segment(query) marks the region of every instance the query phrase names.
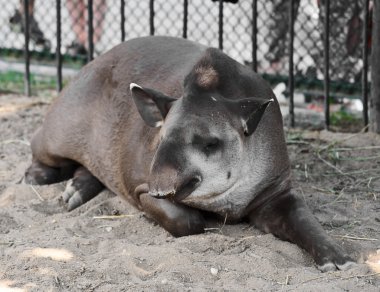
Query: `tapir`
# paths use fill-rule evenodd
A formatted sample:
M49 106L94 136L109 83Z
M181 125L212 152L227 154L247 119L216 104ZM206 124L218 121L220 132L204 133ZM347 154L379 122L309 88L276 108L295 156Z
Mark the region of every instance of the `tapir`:
M185 236L204 232L207 217L210 213L231 223L246 220L261 230L296 244L311 254L320 270L324 271L349 268L354 262L327 234L308 209L304 201L294 194L291 187L291 171L284 134L282 117L278 103L269 85L256 73L226 55L222 51L180 38L155 36L132 39L117 46L86 65L51 105L42 126L34 135L31 142L32 164L25 172L25 183L43 185L69 180L61 198L68 210L74 209L93 198L105 187L129 201L132 205L141 210L174 236Z

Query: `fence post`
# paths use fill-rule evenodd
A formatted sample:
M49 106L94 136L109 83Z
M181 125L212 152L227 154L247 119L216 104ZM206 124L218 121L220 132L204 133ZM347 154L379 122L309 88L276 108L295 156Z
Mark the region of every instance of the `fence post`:
M371 130L375 132L380 133L380 0L373 0L373 25L372 38L371 61L371 78L372 82L371 87L371 101L370 105L371 109Z
M363 58L362 81L362 92L363 112L363 116L364 126L367 127L368 125L368 117L369 119L368 112L368 46L369 48L368 39L368 34L369 28L368 30L369 20L368 22L369 16L369 0L364 0L364 13L363 32L362 30L363 38L363 48L362 52ZM369 128L366 128L366 132L367 130Z
M125 40L125 0L121 0L121 5L120 9L121 13L121 42L124 42Z
M154 6L154 0L150 0L149 5L150 16L149 18L150 34L150 35L154 35L155 34L154 19L155 15Z
M294 104L294 50L294 29L295 17L294 4L295 6L294 0L291 0L289 13L289 78L288 82L289 92L289 109L290 127L295 127Z
M253 0L252 3L252 33L251 37L252 47L252 70L256 72L257 72L257 35L258 31L257 26L257 0Z
M187 32L188 16L188 0L184 0L184 5L183 3L184 9L183 26L183 33L182 37L186 39L187 37Z
M223 0L219 0L219 17L218 21L219 27L219 31L218 46L220 50L223 50Z
M330 44L329 40L330 34L330 2L329 0L325 0L325 7L324 30L324 41L323 39L324 47L324 91L325 99L324 103L325 121L325 127L328 131L329 130L330 122L330 99L329 101L330 93L330 77L329 72L330 58L329 54L330 50Z
M88 0L87 6L88 12L88 40L89 48L87 58L87 62L89 62L93 60L94 54L94 41L93 37L94 35L93 16L93 0Z
M30 28L29 30L30 25L29 4L29 0L24 0L23 2L24 14L24 21L25 25L24 34L25 43L24 48L25 68L24 81L24 85L25 95L30 96L31 96L31 86L30 81L31 83L30 72L30 56L29 43L30 35L29 37Z
M56 52L57 72L57 92L60 92L62 88L62 65L61 44L61 0L56 0L56 5L57 21L57 25L56 30L57 28L56 37L57 44L56 47Z

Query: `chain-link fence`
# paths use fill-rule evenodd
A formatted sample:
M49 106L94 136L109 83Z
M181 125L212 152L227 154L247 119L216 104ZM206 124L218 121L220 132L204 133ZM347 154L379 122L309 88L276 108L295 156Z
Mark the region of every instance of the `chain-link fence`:
M324 78L324 33L323 26L326 16L326 0L268 0L225 0L223 4L223 26L220 21L221 13L219 0L131 0L127 1L113 0L92 0L93 22L93 41L95 57L121 42L123 26L126 40L151 34L176 36L181 37L185 35L189 39L211 46L218 47L222 38L223 49L228 55L245 64L251 65L254 54L257 59L256 70L273 83L287 82L289 70L289 16L292 3L295 18L294 27L294 48L293 55L296 88L308 94L323 95L322 82ZM363 7L365 0L346 1L336 0L329 4L330 76L332 90L336 96L360 97L360 93L363 63L362 57L363 33ZM43 74L38 70L42 63L46 65L42 71L46 75L52 71L47 87L51 86L55 77L55 69L51 65L56 52L57 16L56 1L46 0L29 0L30 24L30 49L32 53L32 63L39 65L32 68L32 89L37 90L44 85L38 82ZM13 83L22 78L22 55L24 44L23 0L0 0L1 7L0 14L0 89L11 89ZM65 68L71 67L78 68L86 61L89 48L88 39L88 0L61 0L61 51L64 57ZM253 30L254 19L257 26L257 35ZM253 18L256 7L257 19ZM255 42L258 50L253 52ZM70 75L66 68L63 74ZM126 20L122 23L123 12Z
M341 80L347 82L358 81L362 64L361 57L362 1L331 1L330 64L332 80ZM280 74L287 74L289 7L291 1L281 0L266 1L258 0L258 33L257 37L258 49L257 54L259 62L257 70L261 73ZM323 33L324 1L310 0L296 0L295 42L294 59L296 72L305 76L323 78L321 65L323 56L322 37ZM223 47L227 54L241 62L251 63L252 47L251 37L252 33L252 0L239 0L236 4L224 3ZM74 56L86 55L87 39L87 1L75 0L62 1L62 53ZM34 6L31 15L31 51L41 52L36 56L48 58L56 50L56 16L55 1L45 0L30 1ZM121 27L120 0L93 0L95 53L100 54L121 42ZM188 5L188 38L211 46L218 47L218 3L210 0L189 0ZM24 43L22 13L22 1L15 0L11 1L1 0L3 9L0 10L0 40L1 56L3 60L14 50L22 50ZM184 7L182 1L155 0L154 5L154 18L155 34L160 35L182 36ZM149 0L136 1L125 1L125 21L126 39L149 35Z

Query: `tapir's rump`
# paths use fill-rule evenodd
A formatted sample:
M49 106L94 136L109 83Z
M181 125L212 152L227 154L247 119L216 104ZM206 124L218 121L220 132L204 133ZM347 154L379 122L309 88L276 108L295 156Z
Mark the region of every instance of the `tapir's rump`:
M291 193L290 169L279 105L269 85L249 68L238 63L219 50L211 48L183 39L167 37L145 37L131 40L123 43L86 65L52 105L41 128L35 134L32 141L33 162L25 174L26 182L36 184L48 184L70 179L62 198L69 211L78 207L95 196L105 187L123 197L155 220L173 235L178 236L203 232L205 224L204 211L218 215L230 221L247 219L260 229L296 243L311 253L322 270L346 268L350 259L332 242L309 212L303 202Z

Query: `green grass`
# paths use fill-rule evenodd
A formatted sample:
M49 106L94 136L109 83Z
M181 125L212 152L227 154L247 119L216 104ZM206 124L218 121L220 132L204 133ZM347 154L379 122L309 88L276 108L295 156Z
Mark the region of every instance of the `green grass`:
M24 74L18 71L8 70L10 71L0 72L0 93L5 92L24 93ZM31 84L32 94L36 95L45 90L55 90L57 86L57 76L48 76L37 74L31 72ZM55 54L48 52L41 52L31 51L31 64L37 64L55 67L56 65ZM24 63L23 54L23 50L2 48L0 46L0 58L9 62L20 63ZM62 61L65 68L80 69L86 62L86 58L82 56L78 57L74 57L67 55L62 55ZM63 85L67 84L67 80L63 80Z
M0 92L13 92L20 93L24 92L24 74L19 72L13 71L9 71L5 72L0 72ZM40 90L55 89L56 87L57 78L55 77L38 75L31 73L30 78L31 76L31 84L32 92L35 93Z
M339 110L341 111L334 112L330 114L330 119L331 125L336 126L343 126L351 124L361 123L361 119L359 118L355 115L351 113L347 112L343 110Z

